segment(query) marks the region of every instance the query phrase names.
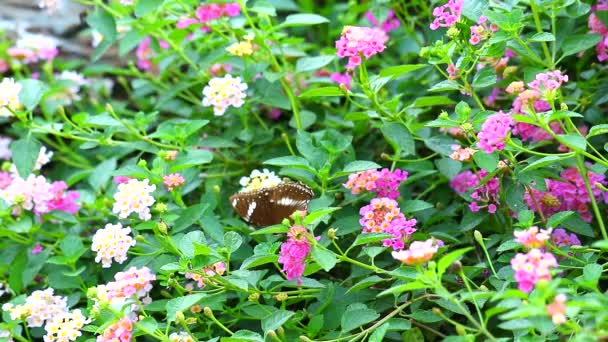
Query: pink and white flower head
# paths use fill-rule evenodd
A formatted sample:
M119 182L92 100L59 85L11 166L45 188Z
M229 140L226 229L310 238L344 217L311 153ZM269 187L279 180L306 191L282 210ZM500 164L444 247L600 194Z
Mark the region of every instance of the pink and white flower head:
M547 305L546 309L549 316L551 316L552 321L555 325L559 325L565 323L567 319L566 316L566 306L567 296L564 294L559 294L555 296L555 297L553 302Z
M494 24L488 24L487 17L482 15L479 19L477 24L470 27L471 36L469 41L471 45L477 45L482 41L488 39L494 32L498 31L498 27Z
M104 228L97 230L92 239L92 243L91 250L97 253L95 259L97 263L102 263L102 268L110 268L113 260L120 264L127 260L127 254L130 247L135 246L136 242L129 234L132 232L130 227L123 227L121 223L113 224L108 223Z
M132 338L133 334L134 321L130 318L125 316L116 322L105 329L102 335L97 336L97 342L130 342Z
M500 183L497 177L490 178L485 184L481 185L481 181L489 174L486 170L481 170L476 174L471 171L465 171L459 174L453 179L450 182L450 187L460 194L463 194L472 189L473 189L470 196L474 201L468 205L471 211L476 212L485 207L489 213L494 214L498 208L500 201L499 199Z
M386 197L372 199L369 205L362 207L359 212L361 216L359 223L363 228L362 233L385 233L393 235L393 238L383 240L383 245L387 247L391 247L395 250L404 249L405 243L416 230L415 226L417 222L416 219L406 219L405 215L400 210L396 201Z
M363 191L375 192L379 197L387 197L393 199L399 197L399 192L398 190L402 182L406 180L408 176L408 172L398 169L391 171L386 168L379 170L371 170L363 171L349 175L348 181L343 185L348 189L350 189L352 194L358 194Z
M374 26L381 29L387 33L396 29L400 26L400 22L398 18L396 18L394 12L390 9L387 14L386 19L381 23L379 23L377 18L373 15L371 11L366 12L365 15L366 19Z
M204 267L203 271L207 276L211 277L217 274L221 276L225 273L226 269L226 264L220 261L215 263L209 267ZM202 274L190 272L186 272L185 275L186 278L191 279L197 282L197 288L201 288L205 286L205 281L204 283L205 276Z
M348 58L348 63L346 67L349 71L360 65L362 61L360 56L362 56L368 59L372 56L381 52L385 49L388 38L387 34L382 29L374 28L351 26L345 26L341 34L340 39L336 41L335 45L337 50L338 57L343 58Z
M152 48L151 44L152 42L150 37L146 37L145 39L141 41L136 50L137 66L142 70L148 71L157 72L156 67L152 60L156 56L156 52ZM164 41L158 41L159 45L161 49L167 49L170 45Z
M169 335L169 342L195 342L195 340L186 332L182 332L184 331L177 333L175 332Z
M430 25L431 30L436 30L440 27L450 27L454 25L459 20L464 4L464 0L449 0L447 4L434 8L432 13L435 18Z
M15 82L13 78L3 78L0 84L0 109L7 107L15 108L15 107L20 105L19 94L22 89L22 85ZM4 117L5 116L11 115L9 111Z
M430 260L437 252L440 246L437 240L433 238L423 241L415 241L411 243L408 249L397 251L393 251L392 254L393 258L400 261L405 264L412 266L421 264Z
M107 292L107 298L111 301L114 299L127 299L135 297L140 298L147 297L152 288L152 281L156 280L156 276L151 271L148 267L137 268L134 266L125 271L116 273L114 277L115 281L107 283L104 288Z
M71 84L61 93L61 97L70 103L73 101L78 101L82 98L78 95L82 86L88 85L89 81L81 74L77 72L65 70L61 73L56 75L56 79L66 81L67 81Z
M175 173L173 174L167 175L163 177L163 182L165 186L166 186L168 191L172 191L177 188L183 185L185 181L184 177L180 174L179 173Z
M256 190L263 188L270 188L274 187L278 185L282 182L281 178L271 171L264 169L260 172L258 169L254 169L249 176L243 177L240 179L239 183L242 187L241 192Z
M9 303L3 305L1 310L6 311L10 314L12 320L25 319L29 327L41 327L57 316L68 312L67 299L66 297L54 296L54 288L46 288L48 289L34 291L25 299L25 303L16 305Z
M227 73L231 72L233 68L231 65L228 64L214 63L209 70L209 72L212 76L216 77L225 75Z
M458 145L452 145L451 148L454 151L450 156L451 159L463 162L467 162L472 160L473 155L478 151L469 147L463 148L462 146Z
M550 91L555 91L561 87L564 83L568 82L568 76L563 74L558 70L548 72L544 73L540 73L536 75L535 80L534 80L527 84L530 88L539 92Z
M150 206L155 203L155 199L149 194L156 190L156 185L150 185L148 178L141 181L134 179L130 179L129 181L118 185L118 190L114 195L115 202L113 208L113 213L117 214L121 218L127 218L132 213L138 214L139 218L145 221L151 219Z
M302 226L292 226L288 234L288 239L282 243L278 262L283 265L283 270L286 274L287 280L291 280L296 279L298 286L302 282L301 278L303 274L306 265L305 260L310 252L310 243L307 236L308 234L307 230Z
M234 78L232 75L228 74L223 77L218 77L212 78L203 90L203 96L202 104L207 107L212 105L215 116L222 116L229 107L232 106L236 108L240 108L244 104L244 100L247 96L245 90L247 90L247 84L242 82L240 77Z
M14 177L10 185L0 192L0 197L8 204L15 207L13 213L17 215L23 210L32 211L39 213L46 213L50 211L49 207L49 203L54 197L51 184L49 184L44 176L37 176L31 174L25 179L18 176Z
M526 230L516 230L513 232L515 237L515 241L519 242L527 248L540 248L545 245L546 241L550 239L552 231L552 228L544 229L540 229L536 226L532 226Z
M537 283L542 280L551 281L551 268L558 267L557 261L553 254L537 249L531 249L527 254L518 253L511 261L511 266L515 273L514 277L518 284L518 288L522 291L527 293L531 292L535 285Z
M43 338L45 342L64 342L75 341L78 337L82 336L81 329L87 324L91 322L91 320L83 315L80 309L77 309L71 312L64 312L51 318L45 326L46 335Z
M15 57L23 57L23 62L27 63L32 62L51 60L55 58L59 53L57 46L57 41L52 37L39 34L27 34L17 40L15 48L9 48L7 52L11 56L11 49L14 49L12 53L16 53Z
M498 150L503 150L505 147L505 143L509 136L509 134L515 122L510 114L506 114L501 111L496 114L490 115L482 125L480 131L477 136L479 141L476 145L486 153L491 153Z

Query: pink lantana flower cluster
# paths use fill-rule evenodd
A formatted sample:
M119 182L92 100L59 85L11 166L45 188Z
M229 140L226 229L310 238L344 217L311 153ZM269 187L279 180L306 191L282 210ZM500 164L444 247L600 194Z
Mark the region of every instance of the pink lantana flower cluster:
M500 185L497 177L491 177L485 184L480 185L481 181L489 174L486 170L481 170L476 173L469 171L465 171L457 175L450 183L451 188L460 194L465 194L468 190L473 189L470 197L475 201L469 204L470 211L476 212L485 207L489 213L494 214L499 207L496 206L500 204L499 197Z
M551 241L555 246L559 247L577 245L581 245L580 241L576 234L572 233L569 234L564 228L559 228L554 230L551 236Z
M362 56L368 59L372 56L381 52L385 49L388 38L387 34L383 30L376 28L349 26L345 26L341 34L340 39L336 41L335 45L337 50L338 57L343 58L348 58L347 69L351 70L362 64Z
M511 115L501 111L495 114L490 115L482 125L480 131L477 136L479 141L476 145L486 153L491 153L495 151L504 149L506 140L508 139L510 131L515 123Z
M112 211L121 218L127 218L132 213L138 214L139 218L146 221L151 219L150 207L156 200L149 194L156 190L156 185L150 185L148 178L141 181L134 179L130 179L125 183L118 184L118 190L113 197L115 201Z
M392 251L392 255L394 259L398 260L407 265L413 266L421 264L430 260L436 254L438 250L441 245L438 240L432 238L425 241L415 241L411 243L407 250Z
M552 321L555 325L559 325L565 323L567 319L566 318L566 306L567 296L564 294L559 294L555 296L555 297L553 302L547 305L546 309L549 316L551 316Z
M54 210L67 212L73 214L80 210L76 201L79 197L78 192L67 191L67 185L62 181L56 181L50 184L44 176L37 176L31 173L26 180L20 177L10 178L10 184L0 191L0 197L11 206L15 206L12 214L19 215L23 210L32 211L37 215L44 214Z
M54 59L59 53L57 46L57 42L53 37L37 34L27 34L16 41L16 45L11 47L7 50L7 54L16 62L20 62L25 64L34 63L41 61L46 61Z
M365 17L370 23L376 27L381 29L385 32L388 33L398 28L401 24L398 18L396 18L394 12L390 9L387 14L386 19L381 23L379 23L378 19L373 15L371 11L365 12Z
M459 19L464 5L464 0L449 0L447 4L434 8L432 13L435 18L430 25L430 30L436 30L441 27L450 27L454 25Z
M362 233L385 233L393 235L393 238L383 240L384 247L391 247L395 250L399 250L405 248L405 243L416 230L415 226L417 222L415 218L408 220L400 210L396 201L386 197L372 199L370 204L361 208L359 212L361 216L359 223L363 228Z
M593 216L589 209L590 198L586 188L584 179L576 167L571 167L561 172L560 175L562 180L545 179L547 190L545 193L535 189L532 189L524 194L524 199L530 209L537 212L539 211L548 217L558 212L571 210L579 213L582 219L588 222L592 222ZM588 171L587 175L590 183L593 195L598 202L601 201L608 203L608 192L604 192L594 184L598 183L606 187L608 183L603 175Z
M121 300L131 298L134 296L138 298L144 298L144 302L150 301L148 294L152 287L152 281L156 280L156 276L151 271L148 267L138 268L133 266L124 272L117 272L114 276L115 281L107 283L104 288L107 293L107 299L111 301L115 299Z
M363 190L376 193L378 197L387 197L393 199L398 197L399 193L398 189L402 182L406 180L408 176L408 172L398 169L391 171L387 168L380 170L367 170L349 175L348 181L344 185L346 188L351 190L351 193L355 195L361 193Z
M120 264L127 260L127 253L130 247L135 246L136 242L130 235L131 229L130 227L123 228L122 223L113 224L107 223L105 228L97 230L92 239L92 251L97 252L95 259L97 263L101 262L103 268L111 268L112 260L113 259Z
M168 191L172 191L177 188L184 184L185 180L183 176L181 174L177 173L173 173L165 176L163 176L163 182L165 186L166 186Z
M589 16L588 23L591 32L602 35L602 39L600 41L596 46L597 55L598 61L602 62L608 59L608 29L599 18L596 13L602 11L608 11L608 3L604 0L600 0L597 4L592 7L593 13Z
M204 267L203 272L208 276L220 275L220 276L224 274L226 270L226 264L223 262L218 262L208 267ZM204 279L205 279L204 275L197 273L190 272L186 272L184 276L188 279L191 279L197 282L197 288L201 288L205 286Z
M351 75L347 72L343 73L333 73L330 75L330 79L336 83L340 85L343 85L348 90L352 89L351 83L352 79Z
M470 29L471 36L469 42L473 45L477 45L482 41L490 37L492 33L498 31L498 27L494 24L489 24L488 26L488 22L487 17L481 15L476 25L471 26Z
M473 156L477 151L469 147L464 148L461 146L456 144L451 146L452 151L454 151L450 156L451 159L463 162L466 162L471 160Z
M287 280L291 280L296 279L296 284L301 285L302 281L301 277L302 277L306 265L305 261L310 252L310 242L308 239L308 233L305 227L301 226L292 226L288 233L288 239L282 243L280 250L280 255L278 262L283 265L283 271L285 272Z
M195 18L185 17L179 20L176 25L178 28L183 29L196 24L203 24L225 17L234 17L240 15L241 8L236 1L232 3L216 4L206 4L199 7L195 13ZM203 25L200 29L204 32L209 32L212 30L208 27Z
M551 238L552 228L544 229L540 229L536 226L533 226L525 230L516 230L513 232L515 237L515 241L521 243L525 247L530 249L535 248L540 248L544 246L546 241Z
M157 72L156 67L152 60L156 56L156 52L151 48L152 41L150 37L146 37L145 39L141 41L136 50L135 53L137 60L137 66L142 70L148 71ZM165 49L169 48L169 44L162 40L158 42L160 48Z
M134 320L128 317L123 317L118 321L108 327L104 330L103 334L97 337L97 342L127 342L131 341L133 330L133 326Z
M527 254L518 253L511 261L511 266L515 273L514 277L518 284L518 288L522 291L529 293L540 280L551 281L551 267L558 267L557 261L553 254L537 249L531 249Z

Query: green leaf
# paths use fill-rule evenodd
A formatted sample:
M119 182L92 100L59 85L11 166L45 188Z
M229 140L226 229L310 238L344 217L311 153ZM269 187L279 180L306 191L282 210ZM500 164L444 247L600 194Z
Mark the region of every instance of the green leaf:
M277 234L281 234L289 232L289 228L281 224L277 224L279 225L275 225L263 228L250 233L250 235L262 235Z
M270 16L276 16L276 8L269 2L265 0L257 0L254 4L249 10L253 12Z
M484 68L477 72L474 77L472 84L474 88L484 88L495 85L497 81L497 77L494 68Z
M545 32L535 33L532 37L531 36L528 40L528 41L533 42L544 42L555 41L555 36L551 33Z
M325 216L331 213L340 209L342 209L339 207L330 207L328 208L315 210L310 213L307 214L303 221L304 226L312 225L319 221Z
M369 170L381 168L381 166L375 162L369 161L356 160L356 161L351 162L346 165L343 170L335 174L332 178L334 178L346 175L357 172Z
M116 169L117 161L114 157L103 161L93 169L93 172L89 176L87 180L92 187L95 192L99 192L100 189L106 185L115 169Z
M425 97L419 97L417 98L412 106L413 107L419 108L424 107L439 106L448 105L454 104L455 102L449 98L445 96L427 96Z
M291 14L293 15L288 15L283 23L279 25L279 28L289 27L304 26L308 26L320 24L329 22L328 18L315 14Z
M574 35L567 35L563 42L562 41L561 49L563 53L563 57L573 55L586 50L593 47L598 44L601 40L603 36L596 34L578 34Z
M365 245L385 240L385 239L389 239L394 237L393 235L384 233L365 233L363 234L359 234L356 238L352 245L354 248L354 246Z
M407 73L418 70L427 66L426 64L408 64L404 65L401 65L388 67L381 69L379 75L382 77L386 77L397 78Z
M296 67L296 73L300 73L310 71L317 70L329 64L335 59L335 55L323 55L325 56L308 57L304 57L297 60Z
M314 170L307 160L301 157L297 156L286 156L274 158L264 161L264 164L269 165L277 166L290 167L307 170L308 171L314 172Z
M380 316L377 312L371 309L364 307L354 309L345 311L341 319L341 326L343 332L347 332L352 330L358 327L373 321Z
M19 93L19 101L24 105L27 110L31 111L37 106L41 99L44 93L47 89L46 85L42 82L38 80L32 79L25 79L18 82L22 85L22 89Z
M345 94L338 87L334 86L329 86L327 87L322 87L310 89L299 95L300 98L315 97L338 96L342 96Z
M65 257L66 257L70 260L74 261L78 259L86 250L80 238L76 235L68 235L62 240L60 244L60 248Z
M200 203L202 204L195 205L181 211L178 218L175 222L171 232L175 233L179 232L189 227L201 218L205 211L210 205L206 203Z
M562 222L562 226L567 229L577 234L593 237L596 236L592 228L588 223L584 221L577 215L572 215Z
M181 252L183 253L186 258L190 259L194 258L196 254L195 251L196 247L193 245L196 243L200 245L206 241L203 234L200 230L196 230L190 232L183 236L181 238L176 245Z
M31 174L40 153L42 145L31 135L29 135L24 138L12 142L10 146L13 162L19 174L23 178L27 178Z
M585 282L594 287L597 286L598 281L602 274L603 270L602 266L594 263L595 264L588 264L584 266L583 271L583 278Z
M312 258L316 261L318 265L322 267L325 271L329 271L336 265L337 261L335 256L332 252L322 249L315 245L312 249L311 254Z
M185 311L194 305L207 296L208 295L201 293L197 293L199 294L194 294L186 296L176 298L172 299L167 302L165 307L167 314L167 319L170 323L170 321L175 321L176 317L176 311Z
M495 170L498 164L499 160L498 153L495 152L490 154L486 153L483 151L479 151L472 156L478 166L486 171L491 172Z
M156 10L161 6L164 1L165 0L145 0L141 1L137 1L134 12L137 17L143 17L152 12Z
M241 269L248 269L262 265L272 263L277 263L278 261L279 256L274 254L269 254L267 255L254 255L244 260L242 264L241 265Z
M547 227L551 227L554 228L558 227L561 223L573 215L574 215L574 211L563 211L555 214L550 217L547 222Z
M238 233L231 231L224 233L224 246L228 249L230 253L232 253L238 249L241 245L243 241L242 237Z
M573 156L548 156L539 159L531 163L519 172L523 173L534 170L543 167L547 165L554 164L572 158Z
M269 316L265 318L261 321L262 331L267 332L270 330L276 330L280 327L284 325L295 313L291 311L283 310L277 310Z
M406 200L408 201L404 201L401 207L402 212L407 213L411 213L429 209L434 207L432 204L425 201L419 200Z
M558 141L571 148L579 149L580 150L585 151L586 149L586 138L577 134L571 133L569 134L564 134L558 135Z
M375 275L373 275L362 280L357 283L350 288L348 290L346 293L353 293L363 289L368 288L373 285L383 281L388 280Z
M382 133L387 141L393 148L395 152L400 154L402 152L406 155L414 155L416 151L415 150L415 145L414 140L409 130L401 124L394 122L385 123L380 129Z
M145 38L145 34L144 34L134 29L125 34L125 36L120 40L119 49L119 55L124 56L132 50Z
M437 264L437 271L439 276L441 276L453 262L469 251L473 249L473 247L468 247L451 252L440 259Z
M592 127L591 128L586 136L588 138L599 135L602 135L608 133L608 124L599 124L601 125L596 125Z
M392 287L384 291L377 295L377 297L380 297L391 294L400 294L404 292L421 289L427 288L428 286L421 282L417 281L413 281L405 284Z
M240 330L236 332L230 337L222 337L220 341L223 342L263 342L265 338L262 338L262 336L255 332L247 330Z
M145 332L146 334L153 335L155 334L155 331L158 327L158 322L153 318L154 317L148 316L138 322L137 328ZM140 2L144 2L146 1L142 1Z
M170 168L171 172L176 172L185 169L203 164L209 164L213 159L213 153L207 150L198 150L190 150L184 153L180 153Z

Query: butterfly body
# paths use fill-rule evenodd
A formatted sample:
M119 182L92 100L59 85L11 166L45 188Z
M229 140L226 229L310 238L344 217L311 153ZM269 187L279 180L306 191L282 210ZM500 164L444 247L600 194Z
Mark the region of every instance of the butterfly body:
M237 193L230 197L230 201L234 209L244 221L258 227L267 226L278 224L298 210L306 210L309 202L314 195L313 191L303 183L288 181L283 182L276 186L241 192Z

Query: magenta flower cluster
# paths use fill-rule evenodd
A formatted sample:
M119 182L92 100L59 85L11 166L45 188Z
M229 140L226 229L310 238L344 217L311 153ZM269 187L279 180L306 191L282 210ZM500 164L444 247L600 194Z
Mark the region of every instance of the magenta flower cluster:
M206 4L199 7L196 11L195 18L191 18L187 17L183 18L177 22L176 26L181 29L189 27L190 25L199 24L204 24L223 17L234 17L240 15L241 8L235 1L234 3L216 4ZM211 30L206 26L202 26L201 30L205 32L210 32Z
M386 197L381 198L376 198L372 199L370 204L361 208L359 212L361 217L359 223L363 228L363 233L385 233L393 235L393 238L383 240L384 247L391 247L395 250L400 250L404 248L407 240L416 230L415 226L417 222L415 218L408 220L400 210L396 201Z
M532 291L536 283L542 280L551 281L551 267L558 267L557 261L553 254L537 249L531 249L527 254L518 253L511 261L511 267L515 272L514 276L520 290L528 293Z
M447 4L434 8L432 13L435 18L430 25L430 30L436 30L440 27L450 27L454 25L459 19L464 5L464 0L449 0Z
M564 83L568 82L568 76L562 74L560 70L556 70L537 74L534 80L528 83L529 87L539 92L548 91L554 91L560 88Z
M503 150L505 146L505 141L508 139L509 133L515 123L511 115L501 111L496 114L490 115L483 124L480 131L477 136L479 141L476 145L486 153L491 153L498 150Z
M534 189L524 194L524 199L530 209L537 212L540 211L547 217L559 212L572 210L578 212L583 220L587 222L591 222L593 216L589 209L590 199L582 176L576 167L571 167L559 173L562 180L545 179L547 190L548 191L544 192ZM595 184L607 185L608 183L603 175L588 171L588 177L592 189L592 193L598 202L601 201L608 203L608 193L601 190Z
M473 189L473 190L470 196L474 201L468 205L471 211L476 212L483 208L487 208L487 211L492 214L495 213L500 203L499 198L500 185L497 177L491 177L485 184L480 185L481 181L489 174L486 170L481 170L476 173L469 171L465 171L459 174L451 180L450 185L453 190L460 194L465 194L468 190Z
M593 13L589 17L588 25L591 31L592 32L603 36L600 41L596 46L597 57L600 62L602 62L608 59L608 29L597 16L595 12L602 11L608 11L608 3L604 0L600 0L593 8Z
M378 28L382 29L384 32L388 33L398 28L401 24L398 18L396 18L394 12L390 9L387 14L386 19L381 23L379 23L378 19L373 15L371 11L366 12L365 16L368 21L373 25Z
M408 172L398 169L391 171L387 168L380 170L368 170L349 175L348 181L343 185L348 189L350 189L352 194L359 194L363 190L376 193L378 197L387 197L393 199L398 197L399 193L398 189L402 182L406 180L408 176Z
M559 247L577 245L581 245L580 241L576 234L572 233L568 233L565 229L559 228L554 230L551 236L551 241L555 246Z
M304 272L305 266L305 260L310 252L310 242L308 241L306 228L299 226L292 226L288 234L288 239L282 243L280 251L280 256L278 260L283 266L283 270L286 274L287 280L291 280L296 279L297 284L301 286L302 280L301 278Z
M490 35L498 30L498 27L494 24L488 24L487 17L482 15L479 19L477 25L470 26L470 30L471 36L469 42L473 45L477 45L482 41L488 38Z
M4 188L0 193L0 197L9 204L15 206L13 214L18 215L23 210L33 211L37 215L45 214L54 210L67 212L73 214L79 210L79 206L75 203L79 196L78 192L67 191L67 186L65 182L61 181L57 181L49 183L44 176L38 176L31 174L25 179L18 176L10 179L10 184L6 184L9 178L3 178Z
M345 67L350 71L362 63L362 56L368 59L372 56L381 52L385 49L388 38L387 34L383 30L376 28L349 26L345 26L341 34L340 39L336 41L335 45L338 57L343 58L348 58L348 63Z

